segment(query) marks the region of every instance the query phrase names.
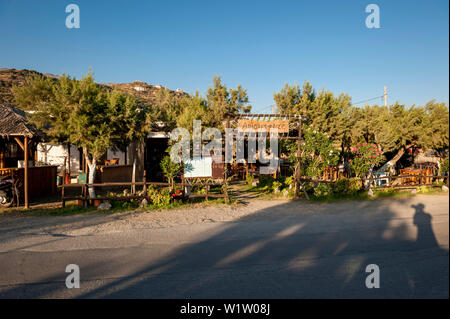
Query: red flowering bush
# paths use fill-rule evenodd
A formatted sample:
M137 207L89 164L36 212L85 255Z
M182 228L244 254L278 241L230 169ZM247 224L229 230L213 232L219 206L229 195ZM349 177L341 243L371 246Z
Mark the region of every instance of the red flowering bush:
M172 199L179 197L181 197L183 194L181 190L175 190L171 195Z
M164 207L170 204L171 198L171 190L168 188L157 189L152 185L150 185L147 190L147 194L150 200L153 205L159 207Z
M353 158L349 160L351 168L355 171L356 176L359 177L365 175L369 170L372 165L376 166L382 162L385 158L381 149L377 148L376 144L372 144L362 143L364 144L359 144L351 149Z

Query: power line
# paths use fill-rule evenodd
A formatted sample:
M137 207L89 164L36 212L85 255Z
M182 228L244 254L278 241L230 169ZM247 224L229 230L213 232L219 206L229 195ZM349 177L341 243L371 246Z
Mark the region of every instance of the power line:
M393 100L391 101L400 102L398 101L400 100L396 99L390 95L388 93L388 96Z
M383 95L377 96L369 99L363 100L353 103L351 104L355 105L360 104L366 102L372 101L377 99L384 98L384 93ZM273 107L275 106L272 105L259 109L261 111L268 109L273 109ZM393 99L391 95L387 94L391 99Z
M273 105L272 105L259 109L259 111L263 111L268 109L273 110Z
M381 98L384 98L384 95L380 95L382 96L379 96L365 100L360 101L353 103L352 104L354 105L370 101Z

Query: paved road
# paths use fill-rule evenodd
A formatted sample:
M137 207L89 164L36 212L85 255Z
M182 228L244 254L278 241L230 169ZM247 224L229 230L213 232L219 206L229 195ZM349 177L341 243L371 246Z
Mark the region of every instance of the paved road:
M64 217L64 227L58 228L62 217L55 222L51 217L15 218L0 216L0 298L7 298L277 298L449 298L449 200L448 196L430 196L402 199L389 199L371 202L346 202L330 204L312 204L300 202L250 202L243 209L248 212L239 216L239 207L234 212L236 217L227 222L205 221L158 226L137 222L136 216L126 227L117 227L115 217L84 216L83 227L77 226L77 232L69 227L74 217ZM67 289L65 285L65 269L67 264L76 264L80 266L81 284L80 289ZM380 270L380 288L368 289L365 285L367 264L377 264Z

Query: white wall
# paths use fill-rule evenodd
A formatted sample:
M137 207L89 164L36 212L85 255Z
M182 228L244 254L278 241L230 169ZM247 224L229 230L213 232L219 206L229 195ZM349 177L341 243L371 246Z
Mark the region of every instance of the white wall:
M68 155L68 151L67 146L60 145L56 144L44 143L38 143L38 162L40 163L54 165L58 165L60 170L64 169L63 168L64 160ZM70 162L71 172L77 172L80 168L79 157L80 159L80 153L76 147L71 144L70 153ZM66 170L68 167L66 165Z
M67 146L57 144L45 143L38 143L38 162L43 164L58 165L60 170L64 169L63 168L64 160L68 155ZM71 145L70 154L70 164L71 172L74 173L81 171L80 154L78 150L75 146ZM106 159L109 160L115 158L119 158L119 164L124 166L125 162L125 153L120 151L115 152L108 149ZM68 169L68 166L65 167Z

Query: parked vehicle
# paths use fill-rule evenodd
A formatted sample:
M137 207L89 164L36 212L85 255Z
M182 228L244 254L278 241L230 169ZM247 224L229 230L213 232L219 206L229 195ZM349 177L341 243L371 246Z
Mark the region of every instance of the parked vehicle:
M9 207L14 203L16 196L18 199L18 193L19 195L18 189L14 180L11 176L0 176L0 207Z

